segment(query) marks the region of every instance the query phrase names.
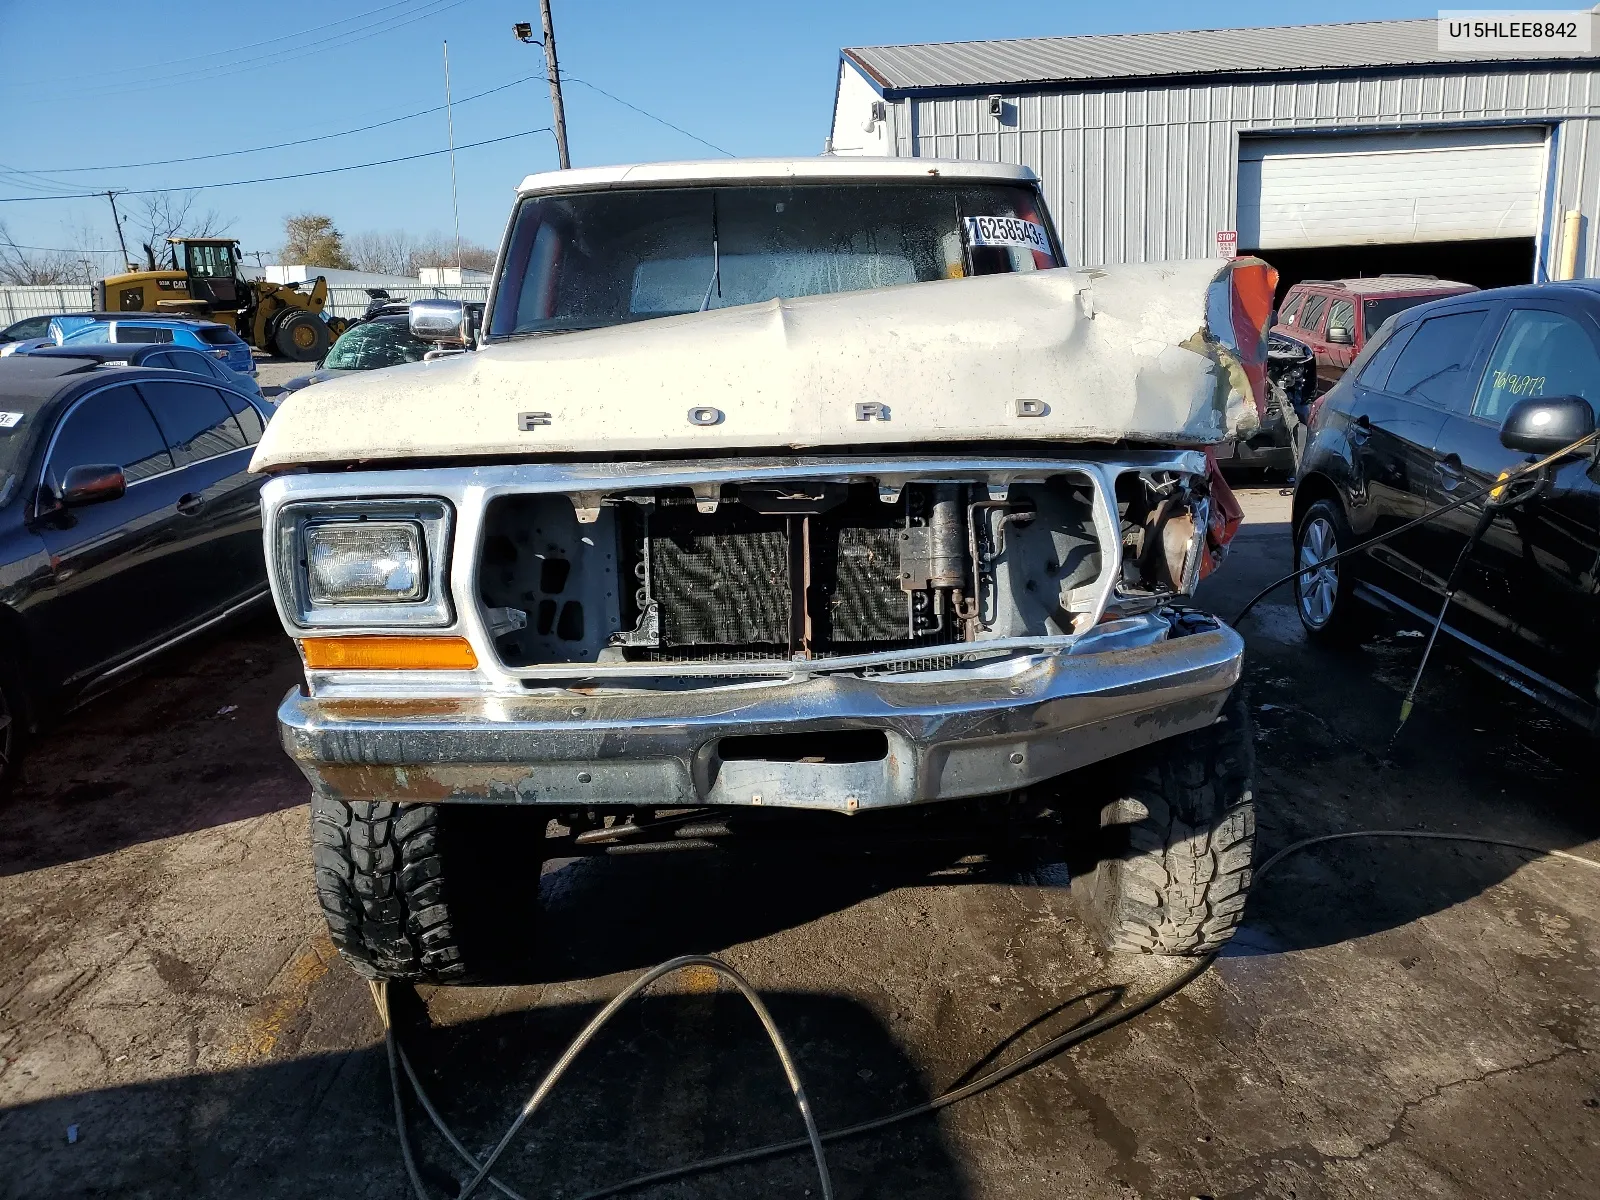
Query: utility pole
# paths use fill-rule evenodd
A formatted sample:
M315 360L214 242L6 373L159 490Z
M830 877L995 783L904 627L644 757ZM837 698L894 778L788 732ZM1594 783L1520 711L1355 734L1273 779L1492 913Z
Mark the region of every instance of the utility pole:
M557 144L559 165L562 170L570 168L560 75L557 58L550 4L550 0L541 0L541 9L543 40L534 38L531 22L514 22L513 31L518 40L530 44L539 44L544 48L553 112L553 129Z
M562 94L550 0L541 0L540 4L544 39L543 43L552 102L554 131L557 143L559 165L562 170L570 168Z
M105 194L109 200L113 214L114 223L121 248L125 269L129 261L123 232L115 201L116 191L108 190Z

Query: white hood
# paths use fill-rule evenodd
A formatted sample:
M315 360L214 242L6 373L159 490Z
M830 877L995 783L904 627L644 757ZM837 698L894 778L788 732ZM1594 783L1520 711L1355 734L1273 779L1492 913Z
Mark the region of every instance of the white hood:
M1120 441L1198 445L1257 429L1262 337L1274 274L1256 259L1233 262L1192 261L966 278L750 305L591 331L524 338L471 353L344 377L292 394L271 420L252 464L254 471L349 461L727 450L754 451L1015 440Z

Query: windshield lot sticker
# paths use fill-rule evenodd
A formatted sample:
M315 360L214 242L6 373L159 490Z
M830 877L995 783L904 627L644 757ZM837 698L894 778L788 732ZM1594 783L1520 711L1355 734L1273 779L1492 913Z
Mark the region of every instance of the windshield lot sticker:
M20 423L23 418L24 414L19 412L0 412L0 429L10 429L15 427Z
M974 247L1023 247L1054 258L1048 236L1042 225L1016 217L977 216L964 218L968 243Z

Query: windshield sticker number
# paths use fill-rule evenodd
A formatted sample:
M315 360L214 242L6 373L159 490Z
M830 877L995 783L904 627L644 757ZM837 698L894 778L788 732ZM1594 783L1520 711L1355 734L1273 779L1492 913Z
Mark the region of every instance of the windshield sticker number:
M1042 225L1021 218L1011 217L976 216L964 218L967 240L971 247L1023 247L1053 258L1053 253L1046 230Z
M15 427L22 421L24 414L19 412L0 412L0 429L10 429Z

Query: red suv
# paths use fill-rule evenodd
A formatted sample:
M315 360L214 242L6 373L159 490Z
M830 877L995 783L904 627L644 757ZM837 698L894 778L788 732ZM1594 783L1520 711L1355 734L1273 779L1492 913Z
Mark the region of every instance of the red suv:
M1384 274L1374 277L1333 280L1306 280L1291 286L1282 303L1274 331L1296 339L1311 348L1316 364L1315 396L1330 390L1388 317L1427 301L1478 290L1472 285L1425 275Z

